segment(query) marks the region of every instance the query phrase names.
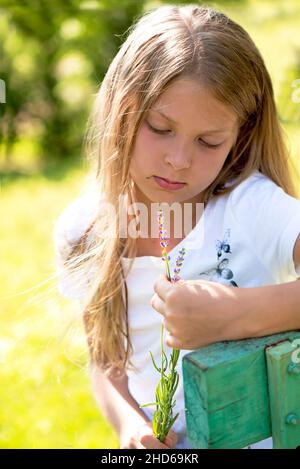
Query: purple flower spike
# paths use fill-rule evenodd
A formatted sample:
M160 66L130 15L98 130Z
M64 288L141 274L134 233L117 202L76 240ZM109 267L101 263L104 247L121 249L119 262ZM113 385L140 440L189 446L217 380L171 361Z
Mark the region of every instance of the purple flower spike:
M185 252L185 248L183 248L179 251L179 255L176 260L176 266L174 270L174 274L172 279L175 283L176 282L180 280L180 276L179 276L181 268L181 267L183 264Z
M159 228L160 246L164 249L163 254L162 261L167 262L171 260L171 256L167 255L166 248L169 244L169 240L167 236L167 231L164 227L164 219L163 212L160 208L157 213L157 219L159 223ZM180 280L179 273L180 273L180 269L183 263L185 251L185 248L182 248L179 252L179 256L177 257L176 264L174 271L174 275L173 278L171 277L168 264L167 265L168 276L171 280L175 281Z

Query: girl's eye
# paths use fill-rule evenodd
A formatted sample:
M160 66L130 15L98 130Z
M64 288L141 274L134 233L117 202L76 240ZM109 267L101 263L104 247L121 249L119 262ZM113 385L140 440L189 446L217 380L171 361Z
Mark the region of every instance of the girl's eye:
M153 127L147 122L147 125L150 129L152 131L159 134L165 134L169 132L169 130L160 130Z
M157 129L153 127L147 122L146 123L150 130L156 133L161 134L166 134L171 131L169 130L163 130ZM209 148L217 148L221 146L221 142L220 144L208 144L210 143L203 141L205 140L200 139L201 143L205 146Z

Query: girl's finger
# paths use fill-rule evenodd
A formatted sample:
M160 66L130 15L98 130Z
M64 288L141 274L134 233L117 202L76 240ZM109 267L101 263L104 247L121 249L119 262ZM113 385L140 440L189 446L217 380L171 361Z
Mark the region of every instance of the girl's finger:
M159 298L157 294L154 294L151 299L150 302L151 306L159 313L163 316L163 323L165 328L168 333L171 333L175 334L176 330L172 327L172 323L168 320L165 317L165 309L166 307L164 302Z
M150 301L151 306L159 313L162 315L164 315L165 309L165 305L164 303L156 293L152 296L152 297Z
M148 422L139 429L138 436L138 440L141 445L147 449L162 449L175 448L177 443L178 439L177 433L171 428L168 433L163 443L153 434L152 423Z
M154 290L160 298L164 301L166 300L166 296L169 291L173 288L173 284L167 279L166 275L161 275L155 283L154 286Z
M182 349L184 348L179 340L169 332L167 331L166 339L166 343L168 347L178 349Z
M153 435L142 435L140 439L140 443L147 449L166 449L169 447L168 446L161 442L152 434Z
M166 437L164 441L164 444L171 448L176 448L176 445L178 441L178 437L176 433L171 429L170 429L167 436Z
M164 317L163 320L164 329L165 329L168 338L168 335L175 336L176 336L176 329L174 329L173 324Z

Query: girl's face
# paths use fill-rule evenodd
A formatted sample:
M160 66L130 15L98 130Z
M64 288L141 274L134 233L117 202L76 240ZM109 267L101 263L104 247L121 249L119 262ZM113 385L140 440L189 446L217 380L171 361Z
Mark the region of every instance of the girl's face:
M238 124L237 116L232 109L218 100L206 89L191 79L181 79L172 84L158 99L152 107L141 124L138 130L130 164L130 174L135 184L136 202L143 202L147 205L152 202L201 202L202 193L215 179L219 173L238 135ZM177 190L161 187L156 181L155 176L175 182L183 182L184 186Z

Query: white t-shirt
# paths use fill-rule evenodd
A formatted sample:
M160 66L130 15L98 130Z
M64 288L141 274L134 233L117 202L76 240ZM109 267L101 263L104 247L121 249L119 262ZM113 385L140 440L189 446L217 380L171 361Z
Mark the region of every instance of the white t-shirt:
M293 249L300 230L300 201L288 195L265 175L255 171L230 193L212 198L208 203L200 219L192 231L173 249L169 251L171 272L173 272L179 251L183 247L187 248L180 274L182 279L204 279L236 287L252 287L290 282L300 277L300 265L296 271L293 260ZM160 376L154 368L148 351L151 351L158 366L161 360L160 337L162 316L150 306L151 297L154 293L153 286L159 275L165 272L165 265L161 257L144 256L135 258L132 269L127 277L128 297L128 318L129 332L133 347L132 363L139 369L139 373L127 369L129 391L139 405L155 401L155 389ZM66 297L72 299L80 299L84 297L88 281L72 277L62 267L62 259L69 251L69 246L78 240L94 217L98 206L98 198L88 193L76 200L64 210L55 225L54 236L59 278L59 291ZM175 394L176 404L173 414L180 413L173 427L179 437L177 448L193 448L186 436L182 368L182 357L192 350L181 350L177 368L179 373L179 385ZM250 446L252 448L272 448L272 437ZM148 407L142 409L148 417L152 418L155 408ZM165 344L165 352L169 358L172 350ZM129 264L129 259L122 257L124 269Z

